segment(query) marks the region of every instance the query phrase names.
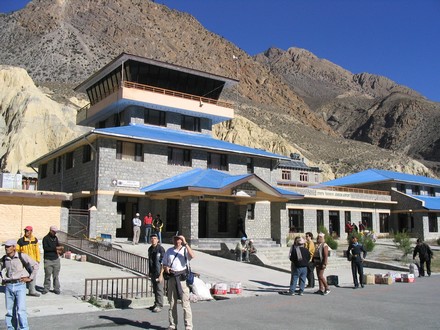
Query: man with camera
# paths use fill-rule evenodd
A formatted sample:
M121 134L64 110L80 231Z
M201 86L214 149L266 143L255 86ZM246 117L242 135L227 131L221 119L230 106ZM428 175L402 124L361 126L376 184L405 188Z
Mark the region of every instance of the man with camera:
M189 330L193 329L192 318L192 314L189 297L190 293L190 290L186 282L186 276L188 269L188 263L194 256L194 252L187 243L185 237L182 235L175 235L173 238L173 244L175 245L167 250L162 261L163 271L163 275L167 282L167 295L170 306L169 311L169 321L170 325L168 329L177 329L178 318L177 309L177 300L181 300L183 310L185 329Z

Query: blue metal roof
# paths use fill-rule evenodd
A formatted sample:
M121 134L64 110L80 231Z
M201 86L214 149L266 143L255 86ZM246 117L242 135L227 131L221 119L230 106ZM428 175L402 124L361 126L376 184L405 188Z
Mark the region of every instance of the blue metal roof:
M217 151L269 158L276 159L289 159L288 157L272 153L262 150L248 147L216 139L209 135L178 130L163 127L139 124L131 124L127 126L125 126L97 129L93 129L92 133L124 138L129 138L146 141L175 145L183 147L200 148Z
M411 197L415 199L420 200L423 202L423 207L429 210L435 210L440 211L440 197L425 196L417 195L408 195Z
M266 189L270 189L272 192L280 197L294 197L298 198L304 196L295 192L274 187L268 184L254 174L233 175L216 170L195 168L195 169L189 171L173 177L169 178L148 186L141 188L140 191L145 192L155 192L179 189L197 188L200 189L215 189L222 190L231 187L235 184L240 184L242 180L246 182L253 181L258 182L259 186L263 185Z
M364 171L350 175L337 179L325 182L323 185L330 186L336 186L357 185L361 184L377 182L396 181L400 182L407 183L423 184L433 186L440 186L440 180L423 176L407 174L403 173L384 170L373 169L369 169Z

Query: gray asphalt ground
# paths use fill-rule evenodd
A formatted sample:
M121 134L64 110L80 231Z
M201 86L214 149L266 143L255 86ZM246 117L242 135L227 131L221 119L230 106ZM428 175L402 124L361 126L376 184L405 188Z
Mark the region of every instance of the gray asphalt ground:
M226 329L230 328L255 329L289 329L293 326L311 326L326 329L354 329L370 328L385 329L410 328L439 329L438 300L440 289L440 276L434 275L429 278L416 279L416 283L395 283L391 285L368 285L363 289L353 290L351 272L348 261L346 267L340 266L336 269L330 269L326 275L338 275L340 287L332 287L332 292L327 296L313 295L311 289L306 290L305 296L280 296L277 291L288 289L290 274L245 263L241 263L212 256L196 251L196 257L192 262L193 271L200 273L203 281L209 283L223 283L242 282L243 294L222 296L222 300L192 303L195 329ZM31 329L166 329L168 325L167 307L159 314L153 313L145 307L121 310L103 310L81 300L84 293L84 278L94 278L132 276L130 272L100 265L72 260L62 259L61 280L61 296L51 292L41 297L27 297L27 307ZM120 243L125 250L146 256L148 245L143 244L135 245ZM44 272L41 268L37 277L37 287L42 285ZM365 273L383 273L387 270L365 268ZM5 311L4 299L0 298L0 311ZM4 321L0 321L0 329L4 329ZM420 315L424 315L422 324ZM4 320L4 312L0 317Z

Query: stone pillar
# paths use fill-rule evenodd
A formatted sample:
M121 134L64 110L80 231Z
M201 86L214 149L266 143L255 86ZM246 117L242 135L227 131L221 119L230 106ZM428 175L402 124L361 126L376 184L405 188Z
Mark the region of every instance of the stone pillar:
M182 198L181 202L180 213L180 224L179 233L185 236L188 242L192 244L198 244L198 232L199 210L199 204L198 197L193 197L191 196Z

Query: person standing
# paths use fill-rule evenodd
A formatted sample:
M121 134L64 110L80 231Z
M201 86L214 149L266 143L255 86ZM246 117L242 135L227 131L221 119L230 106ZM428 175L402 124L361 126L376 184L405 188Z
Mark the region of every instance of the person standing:
M40 262L40 250L39 246L38 239L33 236L33 226L26 226L24 230L24 236L20 238L17 242L17 252L26 254L35 261L39 264ZM35 281L31 281L26 284L29 290L29 295L32 296L39 297L40 295L36 290L36 286ZM37 275L35 272L34 279Z
M363 262L366 257L367 253L365 249L362 244L358 243L358 240L356 236L353 236L351 243L347 251L347 257L351 262L352 273L354 284L354 289L359 289L359 283L362 289L364 287L363 280ZM358 281L357 275L359 275L359 279Z
M325 242L325 235L319 232L317 240L317 246L314 253L313 257L313 261L316 268L317 275L319 284L319 290L315 292L315 294L328 295L330 292L328 284L325 277L324 278L324 273L326 269L328 261L328 251L329 247Z
M153 218L151 212L149 212L144 218L145 236L145 242L147 245L150 241L150 236L152 233L152 224Z
M429 277L431 274L431 260L433 257L433 253L431 249L428 244L424 243L422 239L418 238L416 243L416 247L414 249L413 255L413 259L415 259L418 253L420 259L419 276L425 276L424 265L426 262L427 274Z
M149 276L151 280L152 284L153 291L155 299L154 305L152 311L157 313L161 311L163 307L164 285L163 277L161 272L162 268L162 261L165 254L165 250L158 242L158 238L156 234L152 234L150 238L151 245L148 250L149 272Z
M306 235L306 239L305 248L309 251L310 255L309 264L308 262L307 271L307 277L308 283L307 288L314 288L315 284L314 269L313 256L315 252L315 245L313 241L313 235L311 232L307 232Z
M47 294L50 290L51 284L51 280L53 280L54 293L60 295L60 286L59 275L61 267L61 264L59 256L63 253L63 248L60 244L56 235L59 229L55 226L51 226L48 234L43 238L42 242L44 253L44 270L45 274L44 279L44 285L43 294Z
M138 213L137 212L135 216L132 220L133 230L133 241L132 243L133 245L138 244L140 235L140 231L142 223L139 217L140 217L140 214Z
M301 237L296 237L294 243L290 249L289 258L291 261L291 278L289 291L281 292L281 294L288 295L295 295L295 293L300 296L302 296L304 291L307 274L307 266L309 262L310 258L310 254L308 250L304 247L305 240ZM299 291L295 291L299 280Z
M177 329L178 318L177 309L177 302L179 298L182 303L183 313L184 317L185 329L189 330L193 329L192 314L189 297L190 290L186 282L186 277L188 261L194 258L194 252L187 243L184 236L180 235L181 236L173 236L173 242L174 246L168 249L166 252L162 262L164 277L168 277L167 286L167 296L170 304L169 313L169 321L170 325L168 329Z
M159 240L160 245L162 242L161 232L163 227L163 222L160 217L160 214L157 214L152 224L154 233L158 236Z
M5 285L5 302L6 310L5 321L7 329L21 329L28 330L29 328L26 309L26 283L34 281L39 265L25 253L20 253L16 251L16 240L8 240L3 244L5 247L5 255L1 259L1 267L0 272L2 279L2 284ZM3 273L3 269L7 269L4 275Z

